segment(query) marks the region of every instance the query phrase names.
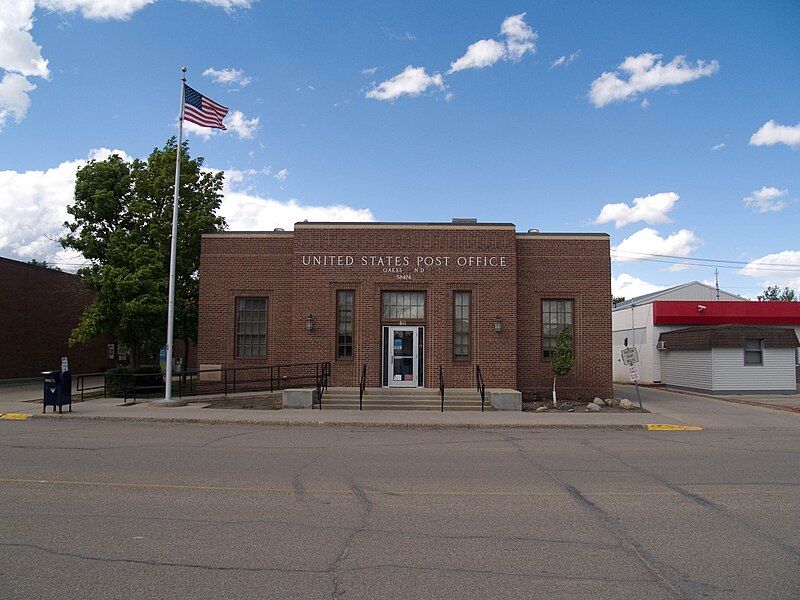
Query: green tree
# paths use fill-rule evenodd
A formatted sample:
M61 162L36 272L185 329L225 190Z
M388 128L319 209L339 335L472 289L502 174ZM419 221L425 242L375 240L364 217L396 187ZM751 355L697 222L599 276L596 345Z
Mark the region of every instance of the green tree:
M626 299L624 296L613 296L612 294L612 307L613 307L622 302Z
M777 286L768 286L765 290L763 294L758 296L758 301L768 301L791 302L796 301L797 297L796 293L793 289L786 287L782 290Z
M78 271L85 285L96 293L71 336L70 343L85 343L97 335L108 334L132 349L132 363L137 366L142 356L156 351L165 343L171 226L175 163L177 144L173 136L161 149L155 148L145 162L138 159L128 162L116 154L103 161L92 161L78 171L73 204L67 208L72 218L64 224L68 232L59 239L63 247L79 251L92 264ZM190 158L188 143L184 142L181 154L181 190L180 195L175 314L176 336L185 340L185 353L189 342L197 340L197 322L198 278L201 234L224 229L224 220L215 214L222 200L223 174L202 170L203 158Z
M572 342L572 335L571 328L565 327L559 334L554 352L554 359L552 365L552 370L554 375L553 384L553 406L557 407L556 384L557 378L568 374L574 364L574 360Z
M27 262L28 264L41 267L46 268L57 271L61 271L61 268L56 265L48 263L47 261L40 261L34 258Z

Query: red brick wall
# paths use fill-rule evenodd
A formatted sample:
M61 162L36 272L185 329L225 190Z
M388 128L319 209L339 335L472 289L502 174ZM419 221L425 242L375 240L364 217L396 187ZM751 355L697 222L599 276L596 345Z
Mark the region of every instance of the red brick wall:
M559 386L574 393L610 395L610 271L608 238L568 240L518 238L512 226L402 226L298 224L294 234L222 234L203 237L198 364L231 366L326 361L332 362L332 386L357 386L362 364L367 363L369 387L381 385L381 325L400 323L381 319L381 291L420 291L426 294L425 320L405 322L409 325L425 325L425 387L437 387L438 366L443 364L447 386L473 387L475 365L480 364L488 387L511 387L533 392L550 387L549 365L542 363L538 333L541 319L539 297L575 298L579 367ZM269 301L267 359L234 359L235 298L239 296L267 296ZM454 361L452 343L453 291L472 291L471 359ZM354 357L336 359L336 290L355 289ZM360 264L363 256L397 256L410 258L401 273L385 272L382 267ZM505 266L460 267L456 262L459 256L504 257ZM354 265L303 265L303 256L352 256ZM414 269L419 256L450 256L450 265ZM313 332L306 331L306 315L313 315ZM503 331L494 332L494 320L499 315Z
M406 322L425 326L425 387L437 387L438 365L443 365L447 386L470 387L474 385L474 364L494 366L485 370L486 384L493 387L516 387L515 292L516 266L514 260L515 239L513 229L389 228L323 228L297 226L294 236L293 270L296 276L293 299L293 355L295 361L332 360L333 385L357 385L361 364L367 363L369 386L381 385L381 324L399 324L381 319L381 291L421 291L426 293L425 320ZM337 289L355 289L354 357L346 360L335 359L336 326L335 293ZM454 361L452 343L453 291L472 290L471 355L469 360ZM460 256L505 257L506 267L460 267L456 265L424 267L424 272L414 272L418 256L446 256L453 262ZM382 272L382 268L357 264L363 256L407 256L411 264L400 274ZM315 255L352 255L356 263L353 267L302 266L302 257ZM310 313L314 315L314 330L310 333L305 330L304 319ZM496 314L502 318L503 332L494 333L493 324ZM397 279L397 275L411 275L411 281Z
M542 358L541 335L541 303L543 299L570 299L574 301L574 342L575 364L571 373L557 380L557 391L565 398L611 397L612 392L610 254L609 238L605 237L574 239L551 236L523 236L518 237L517 248L518 280L517 298L518 330L518 386L529 397L551 397L552 383L552 363Z
M77 324L86 306L91 302L92 293L83 289L77 276L0 257L0 358L0 379L5 379L38 376L42 370L60 368L61 356L67 356L72 373L100 372L115 365L114 361L107 359L107 344L113 341L104 336L99 337L87 345L80 344L69 349L68 342L71 331Z

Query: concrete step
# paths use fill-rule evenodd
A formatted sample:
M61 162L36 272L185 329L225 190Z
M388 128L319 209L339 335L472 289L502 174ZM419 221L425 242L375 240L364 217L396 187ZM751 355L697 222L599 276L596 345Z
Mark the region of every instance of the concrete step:
M441 411L440 405L410 403L390 404L370 404L365 402L363 405L363 410L380 410L403 411L409 410L420 411ZM323 410L359 410L359 406L358 402L349 403L332 403L326 402L323 397ZM476 405L448 405L446 402L444 409L446 412L457 411L470 411L472 412L481 410L480 403ZM484 410L488 411L492 410L490 406L486 405Z

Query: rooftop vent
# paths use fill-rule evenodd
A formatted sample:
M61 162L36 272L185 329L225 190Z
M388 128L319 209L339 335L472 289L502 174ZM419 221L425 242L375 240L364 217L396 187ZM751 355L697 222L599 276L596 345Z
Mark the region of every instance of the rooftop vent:
M275 230L273 231L277 232L281 232L285 231L285 229L280 227L277 227L273 229Z
M528 233L539 233L539 229L534 228L530 228L529 230L528 228Z
M476 224L478 223L478 219L476 218L452 218L452 223L455 224Z

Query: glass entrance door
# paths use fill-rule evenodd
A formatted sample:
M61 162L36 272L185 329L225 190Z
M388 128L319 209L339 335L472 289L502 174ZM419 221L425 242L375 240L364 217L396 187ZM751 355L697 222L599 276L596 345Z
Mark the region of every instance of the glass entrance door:
M414 327L389 327L389 346L387 354L388 358L388 385L392 387L416 387L418 379L418 329Z

